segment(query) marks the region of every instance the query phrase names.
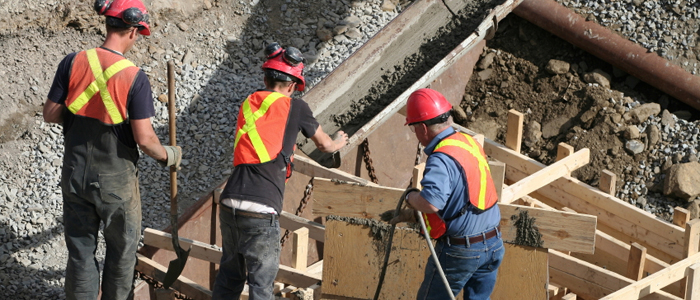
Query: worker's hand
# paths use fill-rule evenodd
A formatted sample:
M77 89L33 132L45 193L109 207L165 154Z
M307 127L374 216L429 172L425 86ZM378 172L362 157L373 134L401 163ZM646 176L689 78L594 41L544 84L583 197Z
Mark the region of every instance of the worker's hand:
M179 169L182 157L182 154L181 147L177 146L164 146L164 147L166 151L167 157L166 161L159 161L160 165L164 167L175 166L177 170L178 169Z
M349 139L348 134L341 130L339 130L336 134L335 136L334 143L336 147L336 151L342 148L346 145L348 144Z
M385 212L380 215L381 220L385 221L393 225L403 222L410 222L414 223L417 222L416 218L415 209L401 209L395 218L394 215L395 210L390 210Z

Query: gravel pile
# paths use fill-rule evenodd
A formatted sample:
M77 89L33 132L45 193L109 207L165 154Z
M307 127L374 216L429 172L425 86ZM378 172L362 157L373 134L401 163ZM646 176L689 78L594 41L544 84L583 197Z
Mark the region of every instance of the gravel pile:
M147 39L156 39L173 31L183 31L196 36L195 45L169 45L167 51L156 45L137 47L127 57L146 62L141 68L151 76L156 113L153 123L162 141L167 142L168 112L163 94L167 93L166 77L162 75L167 60L176 60L178 145L184 148L182 167L178 174L181 212L218 183L225 179L231 170L233 136L238 108L244 97L256 89L263 87L260 67L264 60L262 52L265 43L276 41L286 46L295 46L302 50L309 61L305 75L309 87L317 83L400 12L402 7L376 0L360 2L332 1L318 19L295 20L294 14L311 8L308 2L294 0L282 6L279 20L291 28L299 29L292 35L282 32L265 41L263 34L269 20L261 13L255 13L257 0L237 8L243 13L253 13L249 20L249 27L257 29L240 33L238 28L196 32L185 23L167 24ZM24 166L18 170L9 167L10 163L2 162L0 199L0 296L17 299L62 299L65 267L67 253L63 236L61 191L59 187L63 148L63 136L59 125L44 123L41 116L36 115L34 128L20 137L15 143L23 143L12 165ZM142 155L139 165L143 214L143 226L161 229L169 225L169 173L149 157ZM98 263L103 264L105 249L102 243L97 250ZM193 46L207 49L203 54L192 51Z

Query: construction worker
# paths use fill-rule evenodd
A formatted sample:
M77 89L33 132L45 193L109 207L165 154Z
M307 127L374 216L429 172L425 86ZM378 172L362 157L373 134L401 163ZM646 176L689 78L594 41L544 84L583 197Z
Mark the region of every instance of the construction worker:
M423 190L406 193L405 202L414 209L405 209L389 222L393 224L406 221L415 221L415 209L421 212L431 237L437 240L436 251L440 263L454 296L464 289L465 299L488 299L495 285L498 267L501 263L505 251L499 230L500 212L497 203L497 195L483 148L469 135L456 132L451 126L450 112L452 107L442 94L432 89L419 89L410 95L407 104L406 125L410 126L428 156L421 184ZM451 299L433 260L429 258L426 266L424 280L419 290L417 299Z
M67 299L97 299L101 287L102 299L127 299L133 296L134 270L137 261L136 252L141 233L141 206L136 164L139 157L138 148L165 166L178 165L182 157L179 147L162 146L154 131L150 120L155 114L150 84L146 74L122 55L130 50L140 35L149 35L148 12L140 0L96 0L95 5L98 14L106 16L106 39L100 47L70 54L60 62L43 111L43 117L46 122L63 124L65 150L64 154L61 181L63 200L63 218L65 239L69 254L66 270L65 289ZM94 254L98 244L97 236L102 221L106 252L101 286L97 259Z
M220 226L223 239L223 254L213 290L212 300L229 299L239 299L247 279L249 290L249 300L273 299L273 286L279 267L280 243L280 232L278 218L282 211L285 183L291 174L292 157L298 132L312 140L320 151L330 153L338 150L347 144L348 135L339 130L335 140L325 133L314 117L307 103L291 96L294 91L303 91L305 86L303 57L300 51L294 47L282 48L275 42L265 48L267 59L263 65L265 89L261 89L248 96L242 105L238 115L233 154L233 170L221 195Z

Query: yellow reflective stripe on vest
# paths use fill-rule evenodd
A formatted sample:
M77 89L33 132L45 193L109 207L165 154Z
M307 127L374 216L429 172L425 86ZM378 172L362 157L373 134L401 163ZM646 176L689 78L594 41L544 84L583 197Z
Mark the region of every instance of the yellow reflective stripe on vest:
M268 152L257 130L255 122L266 113L272 104L279 99L286 96L280 93L274 92L265 97L258 110L254 112L252 110L249 103L249 99L245 100L241 108L243 112L245 123L243 127L237 132L234 144L234 150L237 145L242 135L247 133L250 140L256 152L261 163L263 163L271 160Z
M421 213L422 216L424 220L426 227L427 232L430 233L432 231L432 227L427 214L425 213Z
M99 59L97 55L96 49L91 49L86 51L89 64L95 78L95 80L89 84L85 91L78 96L70 105L68 108L71 112L75 114L86 105L91 98L99 91L105 107L111 119L113 124L118 124L124 121L110 94L106 83L111 77L128 67L136 66L127 59L123 59L115 63L109 67L103 72Z
M435 147L433 151L445 146L455 146L463 149L467 151L476 158L479 163L480 177L480 187L478 203L478 208L483 209L485 206L485 200L487 184L487 172L491 172L488 163L485 158L481 153L475 141L469 136L465 134L459 133L466 137L473 145L469 145L461 141L454 139L444 139Z

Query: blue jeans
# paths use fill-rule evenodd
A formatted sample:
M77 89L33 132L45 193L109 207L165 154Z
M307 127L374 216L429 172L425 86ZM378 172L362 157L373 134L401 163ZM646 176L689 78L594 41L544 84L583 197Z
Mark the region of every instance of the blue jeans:
M133 296L134 270L137 261L136 252L141 233L141 204L138 183L135 170L131 169L112 174L101 174L98 183L99 188L89 185L84 188L73 185L70 181L71 176L80 176L80 174L72 174L72 169L67 167L64 171L62 182L63 200L64 235L69 256L66 269L65 290L67 300L80 299L93 300L97 298L100 287L100 280L98 262L95 256L97 248L100 223L104 222L104 236L106 244L106 252L101 287L103 300L119 300L128 299Z
M221 206L220 215L220 225L223 242L223 254L213 290L212 300L239 299L247 279L249 287L249 300L267 300L274 299L273 293L274 281L279 269L280 243L280 232L278 218L266 219L235 215L231 209Z
M491 238L485 241L469 245L449 245L444 238L438 241L435 250L441 265L455 297L464 288L464 299L482 300L489 299L496 282L497 270L503 259L505 249L499 232L497 237ZM418 292L417 300L423 300L431 299L440 300L449 299L449 295L432 258L430 256L426 265L424 280Z

